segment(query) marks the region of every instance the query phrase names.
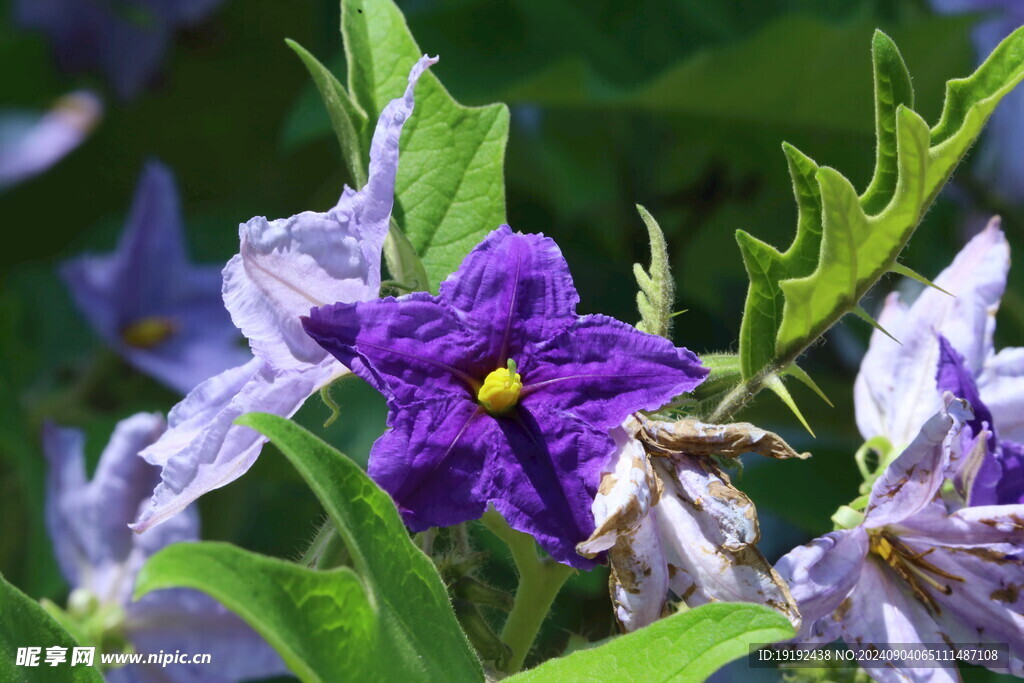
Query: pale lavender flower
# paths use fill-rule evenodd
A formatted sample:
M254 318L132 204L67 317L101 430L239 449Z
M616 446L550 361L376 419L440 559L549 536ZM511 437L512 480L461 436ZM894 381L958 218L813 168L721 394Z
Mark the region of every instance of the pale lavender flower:
M767 605L785 615L798 629L802 620L786 585L756 548L760 535L756 511L751 500L735 488L709 455L716 452L734 457L753 449L775 458L800 457L775 435L747 424L707 425L689 419L668 423L632 418L611 432L617 447L605 464L599 490L592 507L597 529L577 550L586 557L607 551L611 572L610 590L617 620L627 632L650 624L668 612L670 592L691 608L714 601L751 602Z
M857 424L864 438L885 437L897 453L910 442L927 420L942 408L935 378L940 356L940 333L963 358L965 371L975 379L980 397L991 411L992 425L1004 439L1024 443L1024 347L1005 348L996 353L993 342L996 313L1005 288L1010 261L1009 247L996 217L962 249L951 264L934 281L949 294L927 287L909 308L896 293L890 294L877 320L899 343L875 330L856 381L854 394Z
M99 336L133 366L179 392L186 393L209 377L245 362L249 356L239 344L240 338L221 302L219 268L190 262L186 253L178 195L172 173L160 163L149 162L144 171L135 194L128 223L116 250L106 255L81 255L62 265L61 273L78 307Z
M104 104L92 91L75 91L58 99L50 110L42 113L35 112L5 111L0 112L0 190L14 185L45 171L81 144L102 118Z
M168 433L141 454L149 461L162 467L162 477L153 497L132 528L139 533L171 518L203 494L234 481L251 467L267 439L248 427L233 425L241 414L258 411L291 417L308 397L349 371L313 342L302 330L300 319L314 306L374 299L379 294L381 250L390 224L402 126L414 109L413 87L420 76L437 58L422 57L412 69L404 96L389 103L380 116L371 146L369 176L366 186L358 192L346 187L335 207L324 213L304 212L289 218L270 221L259 216L240 226L240 251L223 270L223 298L235 324L249 340L254 356L247 364L224 372L201 384L170 412Z
M979 176L1008 198L1019 201L1024 198L1024 89L1017 88L1006 96L989 121L987 134L979 151ZM979 61L985 59L1003 39L1024 23L1024 4L1018 0L932 0L933 7L941 13L978 13L981 17L972 34Z
M133 98L147 85L157 71L173 35L178 28L198 23L224 0L15 0L14 13L15 21L25 27L41 31L49 37L58 66L68 72L101 71L121 98Z
M199 521L192 507L156 532L142 536L135 535L125 526L132 520L158 480L159 471L138 457L138 452L159 437L165 426L160 415L140 413L118 424L90 482L85 475L84 438L80 431L47 425L44 429L44 450L50 466L47 486L46 521L60 569L72 588L68 611L94 617L102 613L107 642L122 639L140 653L174 652L211 654L213 665L181 664L166 668L155 665L129 665L104 672L108 681L233 681L287 673L284 664L271 647L243 621L212 598L194 589L157 590L132 603L136 575L149 557L169 544L199 540Z
M950 513L940 495L946 479L957 474L962 426L973 417L967 402L944 393L941 408L873 485L864 518L856 527L835 531L787 554L775 567L787 581L805 622L795 642L824 644L839 638L859 650L887 647L892 644L924 644L952 652L952 643L967 647L1009 644L1009 672L1024 676L1024 504L964 507ZM950 661L936 668L912 668L891 663L887 667L870 669L877 681L958 681L956 665Z

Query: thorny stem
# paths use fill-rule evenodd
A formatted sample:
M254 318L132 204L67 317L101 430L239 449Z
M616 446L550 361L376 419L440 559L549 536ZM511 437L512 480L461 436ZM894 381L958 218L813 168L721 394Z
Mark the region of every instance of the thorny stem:
M509 547L519 575L519 581L512 608L502 630L501 639L512 649L505 672L510 674L520 671L558 592L574 570L550 559L539 557L532 536L512 529L498 512L491 508L486 511L481 522Z

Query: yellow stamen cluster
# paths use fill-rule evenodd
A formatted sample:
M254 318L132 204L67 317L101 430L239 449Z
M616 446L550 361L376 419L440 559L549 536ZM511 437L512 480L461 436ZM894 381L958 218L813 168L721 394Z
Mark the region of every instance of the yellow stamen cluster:
M478 392L477 397L480 404L492 415L499 415L505 413L516 405L519 399L522 388L521 376L516 372L516 363L510 358L506 368L499 368L488 374Z
M176 331L177 326L172 320L156 316L138 319L121 330L121 338L127 345L138 348L145 349L153 348L162 343Z
M921 553L915 553L898 541L882 531L873 530L869 535L870 552L882 560L898 576L904 580L916 597L935 613L939 612L940 608L929 589L943 595L950 595L954 591L949 581L964 582L963 578L945 571L925 559L935 548L931 548Z

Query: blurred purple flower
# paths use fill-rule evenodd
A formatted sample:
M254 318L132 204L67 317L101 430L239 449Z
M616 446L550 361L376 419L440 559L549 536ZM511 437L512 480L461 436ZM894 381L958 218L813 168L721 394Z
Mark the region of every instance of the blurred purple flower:
M964 452L969 454L960 469L957 486L968 506L1024 503L1024 446L1019 442L1000 438L990 411L981 398L972 372L964 359L946 338L939 335L940 357L936 381L940 391L948 391L967 400L971 404L975 417L967 423L962 439ZM1024 410L1024 394L1017 397Z
M103 104L95 94L89 91L76 91L58 99L50 110L43 113L6 111L0 112L0 190L18 183L43 172L80 145L98 123L103 113Z
M183 394L211 376L245 362L249 355L239 345L240 340L220 297L220 273L216 266L192 264L187 257L177 192L171 171L157 162L149 162L136 189L128 225L115 252L106 255L82 255L62 265L61 273L76 303L98 335L132 365Z
M616 618L625 631L632 631L652 623L669 611L669 590L690 608L716 601L760 603L777 610L799 628L800 616L784 582L755 547L761 535L754 503L735 487L710 457L674 451L653 458L636 435L645 428L648 435L673 428L672 424L631 418L612 432L616 448L604 464L600 486L592 507L596 528L591 537L578 546L578 552L589 558L607 550L611 569L610 587ZM695 429L710 435L724 431L722 426L695 423ZM765 432L751 435L757 440L767 440ZM737 451L750 450L744 444Z
M182 664L171 668L131 665L105 672L107 681L233 681L287 673L283 663L271 647L243 621L207 595L191 589L160 590L131 602L136 576L148 558L171 543L196 541L199 537L198 516L191 508L155 533L137 537L127 527L158 480L158 470L137 456L139 451L160 436L165 424L159 415L141 413L119 422L90 482L86 480L83 436L80 431L47 425L44 429L44 450L50 466L47 486L46 521L61 571L73 589L68 605L72 616L94 617L102 612L106 641L122 639L140 653L170 652L210 653L215 666Z
M98 71L103 73L119 97L126 99L136 96L149 82L158 69L175 29L201 21L224 0L16 0L14 10L15 21L25 27L41 31L49 37L59 67L67 72Z
M934 649L956 643L965 646L1009 645L1010 673L1024 676L1024 505L966 506L950 514L939 494L947 477L956 474L961 429L973 416L965 401L945 393L940 411L924 424L920 433L873 484L863 521L856 527L832 532L784 556L775 567L787 581L805 622L795 641L802 643L827 643L839 638L858 648L886 648L893 644L927 644ZM872 668L871 673L879 682L959 680L953 661L942 668Z
M171 518L203 494L227 484L244 474L254 463L266 438L250 428L233 424L241 414L258 411L291 417L312 394L349 371L304 335L299 318L313 307L338 301L349 302L376 298L379 292L381 251L390 223L401 131L414 106L413 87L420 76L437 58L422 57L412 69L404 96L389 103L382 112L371 144L368 182L358 193L346 187L336 206L325 213L303 212L292 217L271 221L259 216L240 226L240 251L223 270L223 297L233 321L249 340L254 356L248 363L207 379L170 411L168 433L141 454L148 462L162 466L161 480L150 502L131 528L140 533Z
M1024 442L1024 347L1006 348L995 354L993 339L996 313L1005 288L1010 261L1009 245L995 218L960 251L951 264L935 280L935 284L955 296L927 287L909 309L895 293L889 295L878 320L900 343L875 330L855 384L856 421L865 440L880 436L887 438L897 452L906 446L930 416L939 411L941 393L936 389L935 374L940 358L939 333L962 356L964 371L976 381L979 395L992 415L990 429L997 429L1003 438L1018 443Z
M1007 95L993 114L988 125L987 139L979 151L978 169L981 177L1009 199L1018 200L1024 199L1024 89L1018 88ZM1004 38L1024 23L1024 4L1019 0L931 0L936 11L943 13L979 13L981 17L973 32L973 38L979 61L984 60Z
M368 473L395 499L407 524L415 531L479 518L491 503L513 528L532 534L556 561L585 569L594 565L574 550L595 528L591 510L602 466L615 446L608 432L636 410L657 408L699 384L708 373L693 353L604 315L577 316L575 309L579 299L562 253L549 237L516 233L502 225L469 253L458 270L441 284L439 297L423 293L359 303L340 303L316 308L302 321L310 336L388 399L390 429L373 445Z

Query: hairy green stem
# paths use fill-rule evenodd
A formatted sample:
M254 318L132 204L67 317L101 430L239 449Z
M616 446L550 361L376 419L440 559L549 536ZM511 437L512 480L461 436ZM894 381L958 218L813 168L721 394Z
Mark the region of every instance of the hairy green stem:
M344 565L349 561L349 554L342 537L337 531L329 518L322 525L301 558L299 563L303 566L315 569L328 569Z
M485 526L508 545L519 574L519 582L511 611L500 636L512 651L505 669L506 673L515 673L521 669L557 594L574 569L538 555L532 536L512 529L501 515L493 509L488 509L481 520Z

